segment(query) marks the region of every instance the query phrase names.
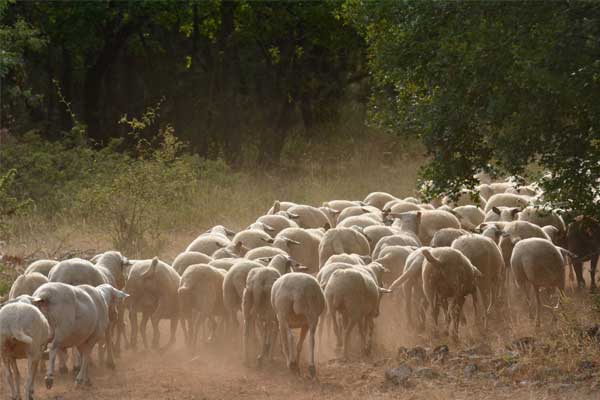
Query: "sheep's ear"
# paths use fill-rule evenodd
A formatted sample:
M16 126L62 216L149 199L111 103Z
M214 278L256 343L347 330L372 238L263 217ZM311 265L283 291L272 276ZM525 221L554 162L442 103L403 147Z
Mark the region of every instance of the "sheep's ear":
M129 294L117 289L114 289L113 287L113 296L117 299L124 299L130 296Z
M93 264L97 263L97 262L104 253L99 253L101 254L97 254L90 259L90 262L95 263Z
M299 217L299 215L291 212L287 211L287 213L290 219L298 219Z
M510 212L511 216L513 217L518 213L522 210L521 209L517 207L516 207L510 210Z
M123 256L122 259L122 265L125 266L129 266L133 265L133 262L126 257Z
M523 239L520 236L516 235L510 235L510 240L513 245L514 245L519 242L519 241Z
M303 265L299 265L295 267L294 266L294 271L305 271L309 269L309 268Z
M274 240L273 238L260 238L265 242L271 244L275 241Z
M261 223L263 227L266 231L273 232L275 231L275 229L269 225L264 223Z
M290 256L286 256L287 262L291 266L295 268L300 266L300 263L291 257Z
M39 297L33 297L32 300L32 304L37 307L39 308L45 306L47 306L48 302L46 299L43 299Z
M381 287L379 287L379 293L383 295L383 294L387 294L392 293L392 290Z
M372 261L380 264L383 264L381 263L392 255L389 253L384 256L379 258L378 258Z
M341 212L341 211L336 209L330 208L329 207L330 212L335 216L339 215Z
M370 210L364 207L361 207L361 210L365 213L369 213L370 211Z
M501 210L497 207L493 206L495 207L492 207L492 211L496 214L499 215L501 214Z
M152 260L150 267L141 275L143 278L150 277L156 272L156 268L158 263L158 257L154 257Z
M429 262L432 264L439 265L440 263L440 261L434 257L428 249L424 249L422 252L422 253L427 260Z
M281 205L279 201L280 200L275 200L275 201L272 207L273 209L273 214L275 214L281 210Z
M226 235L231 236L235 236L236 232L233 231L226 228L224 228Z
M331 226L329 222L328 222L323 225L323 229L325 229L325 231L326 231L332 228L331 227Z
M220 248L223 248L227 246L221 243L216 242L215 245Z
M284 239L288 245L300 245L301 243L297 241L286 237L282 237L283 241Z

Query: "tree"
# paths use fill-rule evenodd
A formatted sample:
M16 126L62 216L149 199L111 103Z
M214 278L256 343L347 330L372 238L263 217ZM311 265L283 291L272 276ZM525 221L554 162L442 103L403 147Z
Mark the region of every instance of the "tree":
M350 0L344 4L345 17L359 29L367 40L369 65L374 84L370 115L371 122L397 133L415 135L423 140L431 157L430 164L422 171L423 178L433 180L433 192L457 192L463 185L474 186L473 173L490 165L508 174L522 174L532 163L551 173L551 179L542 180L547 199L576 213L600 214L600 5L593 2L458 2L372 1Z

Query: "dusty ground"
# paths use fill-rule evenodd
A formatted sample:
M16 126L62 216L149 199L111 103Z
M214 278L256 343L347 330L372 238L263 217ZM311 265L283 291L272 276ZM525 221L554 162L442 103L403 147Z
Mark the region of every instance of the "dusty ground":
M243 366L233 339L217 344L202 344L195 355L186 349L180 341L173 349L163 354L153 351L126 351L114 371L95 366L90 371L93 386L76 390L73 376L58 376L51 391L44 387L42 377L38 377L36 399L175 399L179 400L226 399L314 399L317 395L321 399L501 399L600 399L600 360L597 341L584 335L584 339L563 327L569 324L564 319L554 324L548 314L541 329L537 331L527 319L503 328L499 320L484 338L470 328L464 328L460 345L444 337L431 341L430 337L405 334L392 320L380 320L378 346L372 357L362 358L355 354L351 362L341 362L331 352L331 345L324 343L318 353L317 379L311 380L307 375L305 362L301 364L301 377L289 373L278 351L273 361L260 368ZM388 379L385 373L399 367L400 378ZM162 341L167 339L167 322L163 321ZM448 344L448 351L434 351L436 346ZM537 336L535 341L521 338ZM25 365L21 364L21 371L25 374ZM573 303L589 301L576 299Z

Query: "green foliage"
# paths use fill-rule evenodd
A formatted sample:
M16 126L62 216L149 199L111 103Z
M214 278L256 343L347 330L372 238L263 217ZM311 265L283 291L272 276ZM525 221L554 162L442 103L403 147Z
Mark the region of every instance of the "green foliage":
M461 187L474 185L473 173L490 165L505 173L522 174L532 162L551 172L552 179L542 181L547 199L575 212L599 215L600 144L600 7L594 2L457 2L371 1L350 0L344 6L344 16L360 30L368 42L368 58L374 85L370 114L371 123L398 133L420 137L427 147L432 160L422 172L423 179L432 180L431 192L458 191Z
M12 169L0 176L0 233L4 238L7 233L7 219L23 211L26 207L30 206L32 202L30 199L24 200L19 200L11 194L11 190L14 186L16 173L15 169Z

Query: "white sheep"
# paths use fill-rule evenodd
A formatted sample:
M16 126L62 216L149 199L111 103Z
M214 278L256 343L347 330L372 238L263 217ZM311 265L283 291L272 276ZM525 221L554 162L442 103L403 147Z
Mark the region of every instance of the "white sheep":
M385 277L384 283L390 283L396 280L403 273L407 258L418 248L414 246L391 245L389 246L385 246L379 253L378 257L375 261L382 264L389 272Z
M131 346L135 349L137 342L138 325L137 320L137 313L142 311L142 318L140 326L140 330L145 349L149 347L146 338L146 325L150 318L153 329L152 348L158 348L160 339L159 323L160 319L170 319L170 338L166 347L173 345L175 341L179 315L179 309L177 292L180 282L180 276L172 267L155 257L151 260L144 260L136 262L130 269L125 289L130 296L125 304L128 306L131 325Z
M264 246L273 243L274 239L270 235L264 231L256 229L247 229L237 233L232 240L233 245L236 246L240 245L244 247L245 251L237 253L243 256L247 251L255 248Z
M207 320L211 323L212 332L211 337L213 337L218 328L215 318L219 318L223 319L225 316L225 308L223 302L223 282L225 277L226 271L206 264L198 264L188 267L181 277L180 285L178 289L178 294L182 318L182 324L188 345L195 349L197 338L200 326ZM185 323L185 319L187 319L187 330Z
M105 283L110 283L108 278L102 271L97 268L89 261L77 258L60 261L58 264L53 267L49 274L48 278L50 282L59 282L71 285L75 285L88 284L95 287Z
M244 258L250 260L256 260L260 258L271 257L279 254L285 256L289 255L285 251L279 248L270 246L264 246L255 248L247 252Z
M47 319L38 308L25 302L16 302L4 305L0 310L0 358L4 365L5 381L11 392L11 399L20 399L20 375L17 364L17 359L27 358L28 364L28 373L25 388L25 400L33 400L35 377L45 348L51 333Z
M542 227L550 225L556 227L559 233L563 236L566 232L566 227L563 218L554 210L550 210L537 207L529 206L522 210L518 215L518 219L522 221L527 221Z
M278 233L287 228L294 227L298 227L298 224L293 220L282 215L263 215L256 220L256 222L262 223L272 228L272 231L266 231L270 236L274 238Z
M48 282L47 277L37 272L30 272L30 273L21 275L14 281L11 287L8 298L10 299L14 299L19 296L24 294L28 295L32 295L38 287Z
M361 265L365 265L372 260L370 256L363 256L356 254L341 253L343 254L334 254L326 261L325 265L338 262L343 263Z
M483 211L487 214L494 207L514 207L525 208L530 202L532 198L531 197L508 193L499 193L491 196L488 200Z
M515 282L522 289L529 305L529 285L533 288L536 299L536 327L540 326L541 303L539 289L543 287L558 288L560 295L564 295L565 281L565 274L564 267L566 263L560 250L547 239L537 238L529 238L520 240L519 236L512 236L511 239L515 245L510 262Z
M177 256L172 263L172 268L181 276L190 265L199 264L207 264L212 261L212 258L203 253L190 251L186 251L177 255Z
M227 271L240 259L238 258L223 258L221 259L213 260L208 263L210 266L221 269Z
M509 207L500 206L496 207L492 207L485 215L484 222L493 222L497 221L506 222L510 222L516 220L521 209L520 207Z
M365 197L364 203L382 210L385 204L392 200L396 200L397 198L389 193L383 192L372 192Z
M50 271L59 261L53 260L37 260L29 265L24 272L24 274L27 274L35 272L40 273L47 277Z
M387 213L392 213L399 214L404 212L413 211L418 211L422 208L417 204L410 202L397 199L393 201L386 204L383 209L384 214Z
M452 213L445 211L435 209L437 210L424 210L417 212L414 211L403 213L399 215L401 219L403 228L410 225L418 228L418 236L422 244L427 246L429 245L434 234L439 230L445 228L454 228L459 229L461 225L459 221Z
M383 223L370 214L362 214L364 215L352 216L347 218L337 224L336 227L341 228L350 228L354 226L357 226L364 229L364 228L372 226L383 226Z
M485 216L484 212L479 207L471 205L467 205L465 206L455 207L451 212L457 217L461 225L461 228L472 231L480 224L484 222Z
M349 228L338 228L329 229L319 244L319 268L323 266L332 254L353 253L361 255L370 255L370 246L365 236L356 230Z
M318 228L323 227L327 225L331 225L328 217L321 209L307 205L295 205L286 210L289 216L293 216L295 221L300 227L305 228Z
M298 361L304 340L308 331L310 348L309 359L309 374L314 377L316 372L314 352L315 346L315 335L320 317L325 307L325 298L317 280L313 276L303 273L293 272L284 275L277 279L271 289L271 304L277 316L282 347L287 363L288 368L293 371L298 371ZM301 328L297 348L294 344L294 336L290 329Z
M392 235L400 231L394 227L382 225L374 225L363 228L363 233L365 237L366 237L369 243L371 249L374 249L379 240L384 237Z
M309 231L301 228L287 228L280 232L276 237L274 241L273 246L285 251L288 255L301 264L307 267L309 273L316 273L319 268L319 245L322 240Z
M296 203L283 201L275 200L272 206L267 212L266 214L278 214L279 212L286 211L291 207L296 205Z
M337 217L337 222L336 227L340 223L346 219L350 217L363 215L365 214L369 214L382 215L381 211L375 207L369 206L354 206L344 209Z
M220 249L231 245L231 240L227 236L217 233L210 233L208 234L204 233L196 238L194 241L192 241L185 251L188 252L198 252L203 253L209 256L212 256L214 252Z
M463 229L449 228L443 228L436 232L433 237L430 244L431 247L447 247L451 246L454 240L462 236L470 234L469 232Z
M241 310L242 298L243 292L246 286L246 282L248 274L252 269L264 267L264 265L257 261L253 261L244 259L240 259L228 270L224 278L222 288L223 298L223 302L227 315L228 323L232 324L233 328L238 326L237 312Z

